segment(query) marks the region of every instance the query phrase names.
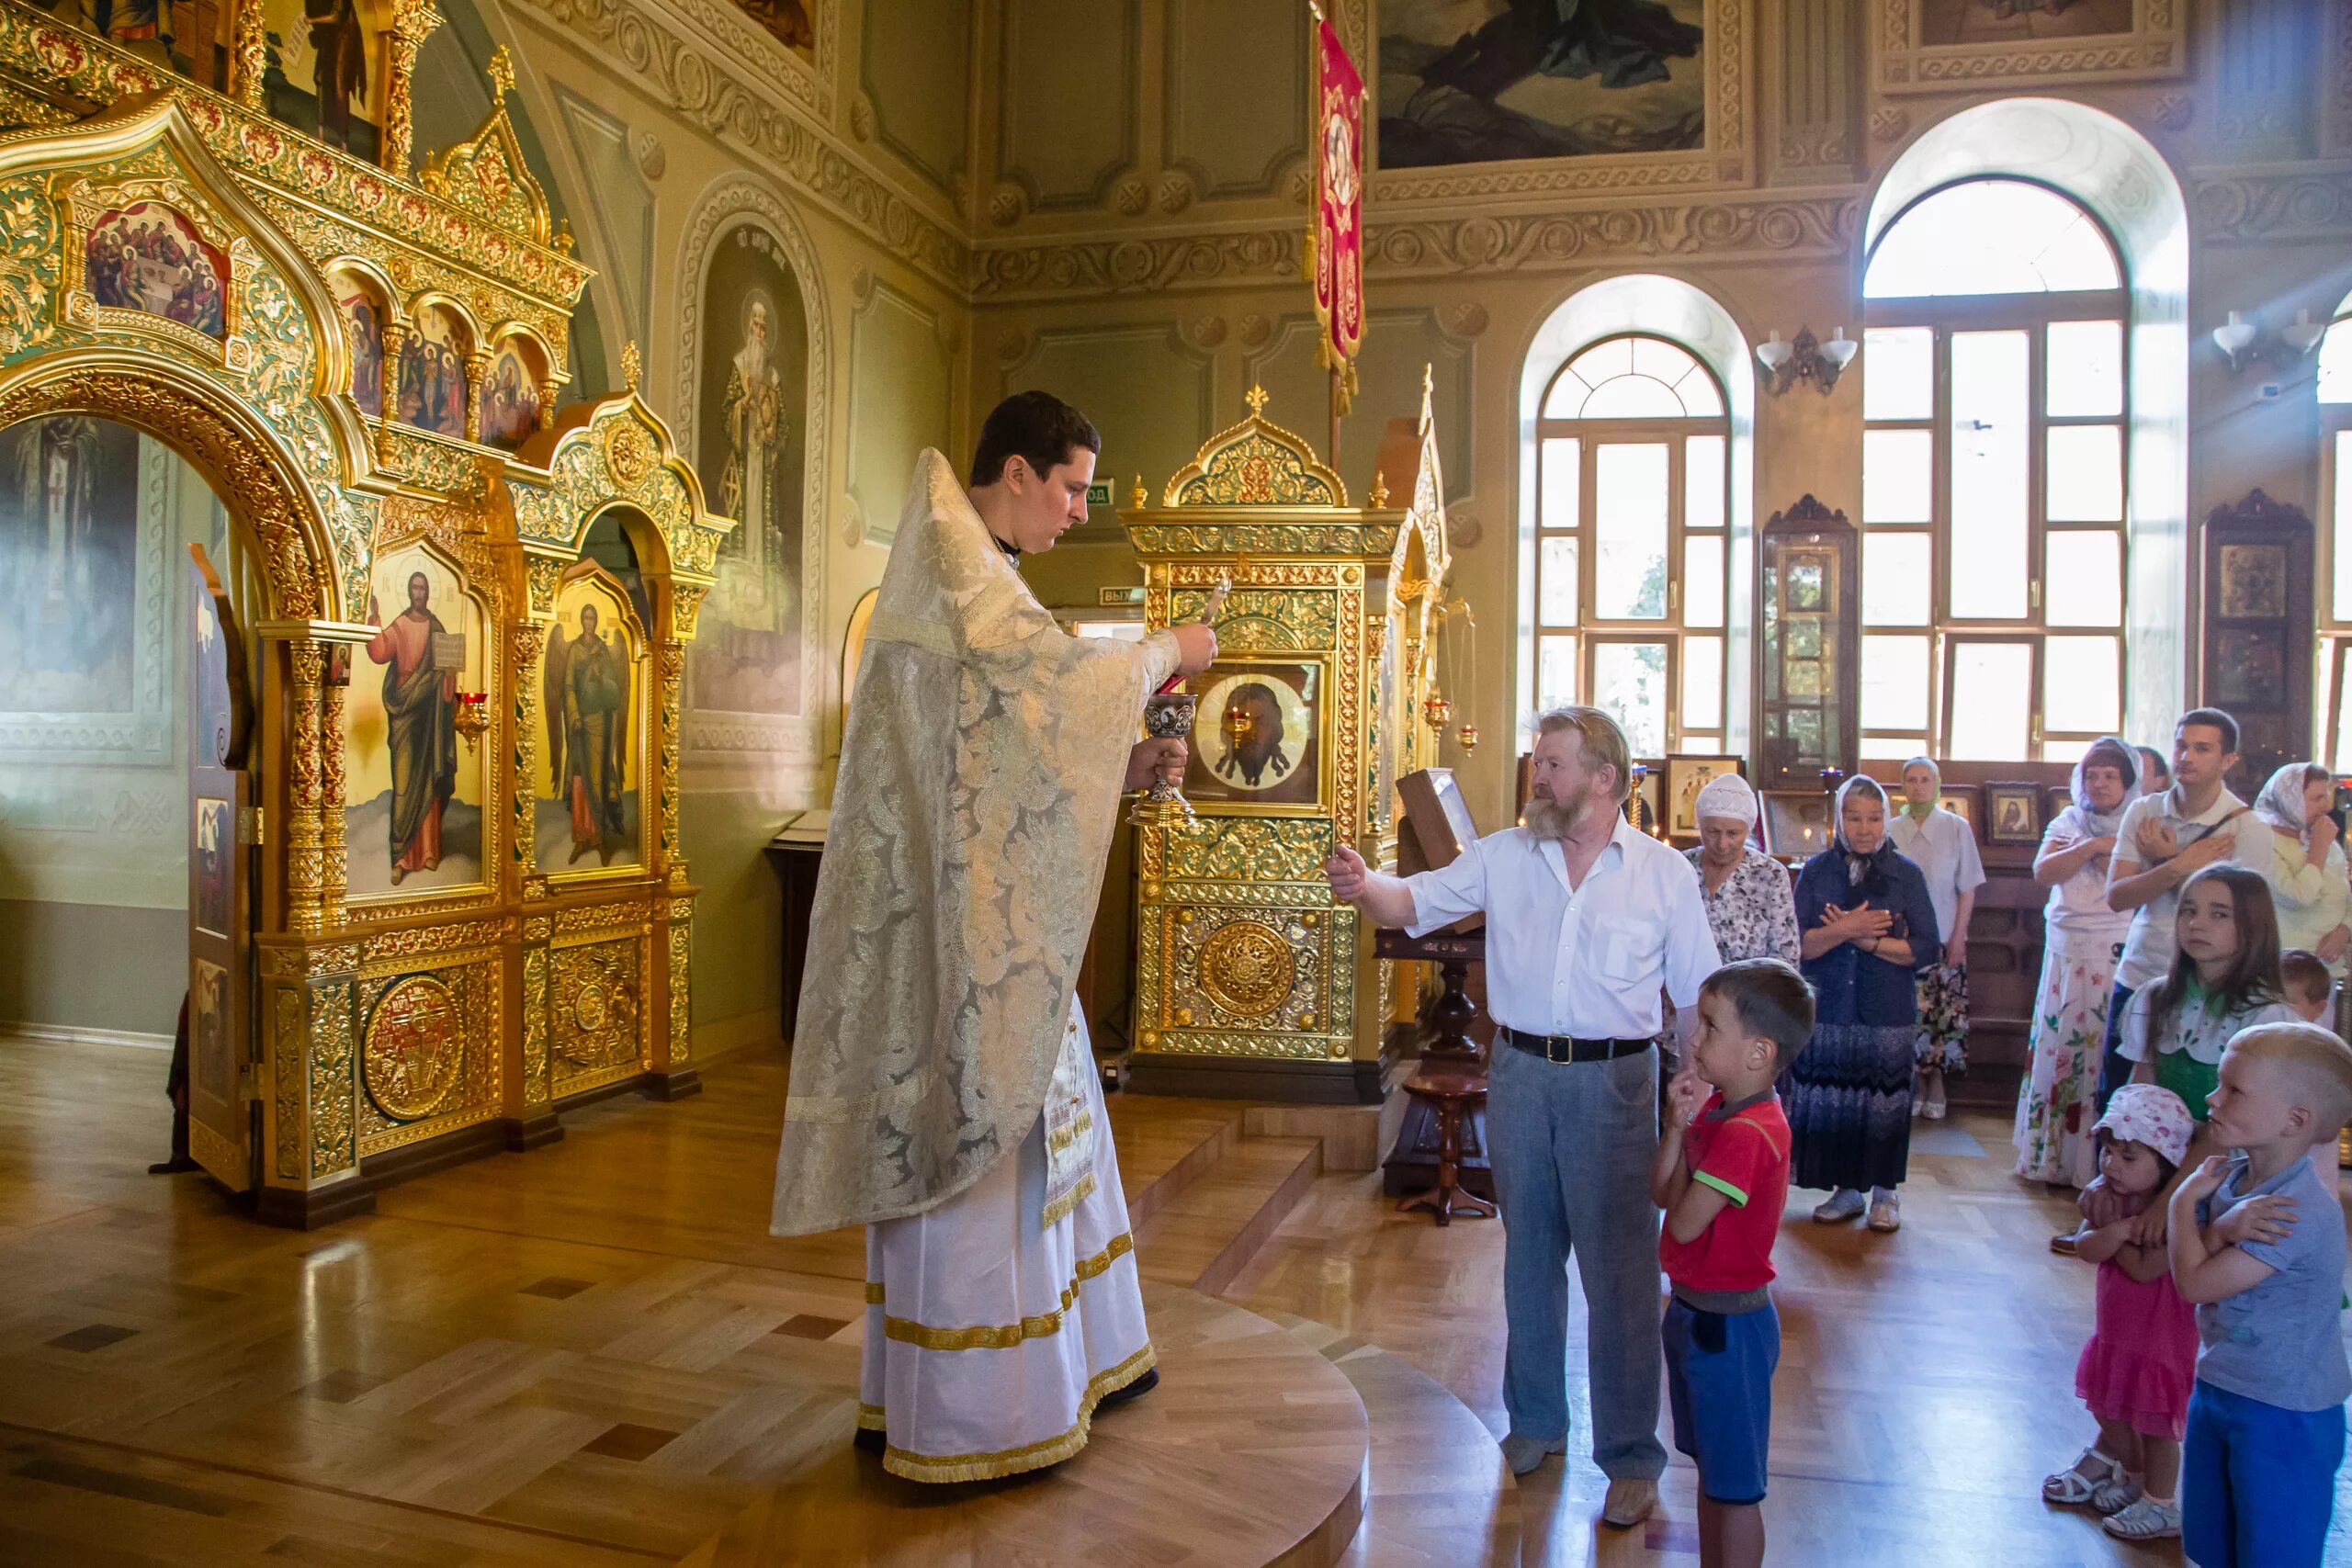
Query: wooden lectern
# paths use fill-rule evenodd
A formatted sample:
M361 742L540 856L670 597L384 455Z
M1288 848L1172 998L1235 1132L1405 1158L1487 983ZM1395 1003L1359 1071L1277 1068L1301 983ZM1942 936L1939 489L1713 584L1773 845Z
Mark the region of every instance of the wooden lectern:
M1472 966L1483 964L1484 926L1476 917L1418 938L1393 929L1375 932L1374 953L1384 959L1434 962L1440 966L1441 990L1420 1012L1422 1060L1425 1066L1452 1065L1484 1072L1486 1056L1471 1030L1482 1021L1482 1010L1471 993ZM1396 789L1403 807L1397 833L1397 875L1408 875L1449 864L1479 833L1450 769L1430 768L1399 777ZM1438 1115L1429 1102L1417 1097L1408 1100L1396 1145L1384 1164L1384 1189L1391 1197L1437 1185L1442 1139ZM1492 1176L1485 1144L1486 1113L1482 1106L1465 1113L1457 1178L1462 1190L1482 1198L1492 1198Z

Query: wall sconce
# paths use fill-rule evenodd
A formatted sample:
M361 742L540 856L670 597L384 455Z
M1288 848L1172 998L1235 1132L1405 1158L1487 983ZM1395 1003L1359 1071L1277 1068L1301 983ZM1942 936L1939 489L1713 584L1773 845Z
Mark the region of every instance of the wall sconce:
M2270 333L2238 310L2230 311L2224 323L2211 331L2211 339L2227 359L2233 373L2242 373L2254 362L2267 357L2284 366L2314 351L2326 335L2330 323L2312 321L2308 309L2299 310L2295 321Z
M1811 379L1820 392L1826 394L1859 351L1859 344L1846 336L1842 324L1826 344L1816 340L1808 326L1801 329L1792 342L1782 342L1776 331L1754 351L1768 378L1768 388L1775 396L1785 393L1799 379Z

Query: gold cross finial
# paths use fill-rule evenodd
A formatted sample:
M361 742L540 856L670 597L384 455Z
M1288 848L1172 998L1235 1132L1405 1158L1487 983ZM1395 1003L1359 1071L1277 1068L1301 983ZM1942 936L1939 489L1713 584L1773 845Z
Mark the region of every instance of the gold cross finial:
M1148 491L1139 471L1135 477L1131 492L1131 510L1142 510L1148 503Z
M514 73L511 57L505 46L500 45L494 51L488 66L488 73L492 86L495 100L503 103L505 95L513 91L514 85Z
M1261 385L1253 384L1244 398L1253 418L1261 417L1263 410L1270 398Z
M1369 498L1370 506L1375 510L1385 508L1388 500L1388 491L1383 472L1376 468Z
M626 344L622 352L621 364L627 389L633 394L637 391L641 375L641 355L638 343L633 339Z

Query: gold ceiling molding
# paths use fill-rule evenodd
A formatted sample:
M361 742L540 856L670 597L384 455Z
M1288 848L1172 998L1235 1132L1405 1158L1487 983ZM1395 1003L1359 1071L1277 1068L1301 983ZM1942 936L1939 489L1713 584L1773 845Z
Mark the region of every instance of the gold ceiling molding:
M1438 218L1367 224L1366 272L1376 278L1442 277L1587 266L1598 262L1665 256L1776 259L1850 254L1859 238L1862 204L1859 195L1831 194L1799 198L1773 197L1626 208ZM1295 224L1247 231L984 247L976 255L975 299L994 301L1109 293L1140 294L1192 288L1228 288L1295 281L1300 235Z
M888 185L852 160L827 136L777 107L770 96L774 85L757 59L717 59L697 42L687 39L662 17L625 0L528 0L552 19L595 44L603 57L635 73L659 101L710 135L764 159L776 174L863 232L868 239L954 291L964 289L971 265L970 248L961 237L926 216Z
M2306 164L2272 170L2191 179L2189 200L2200 241L2233 243L2300 240L2341 241L2352 234L2352 165L2315 168Z
M2185 73L2181 16L2184 0L2134 0L2132 27L2125 32L1992 44L1931 45L1922 42L1922 21L1928 0L1882 0L1877 8L1879 36L1875 41L1876 85L1886 93L1949 92L2029 80L2037 87L2065 82L2170 79Z

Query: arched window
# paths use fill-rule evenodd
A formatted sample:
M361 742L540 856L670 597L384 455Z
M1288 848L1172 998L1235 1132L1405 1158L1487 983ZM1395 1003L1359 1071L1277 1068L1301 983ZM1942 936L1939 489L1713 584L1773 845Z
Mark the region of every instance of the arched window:
M2064 195L2023 180L1983 177L1946 186L1917 197L1877 239L1865 273L1861 755L1891 759L1920 752L1970 760L2067 760L2123 723L2129 297L2116 247L2099 223Z
M1731 429L1723 389L1711 370L1682 345L1656 336L1626 333L1594 342L1559 367L1544 389L1535 423L1537 468L1532 559L1535 706L1583 701L1612 712L1625 730L1636 758L1660 758L1671 751L1722 751L1726 724L1726 614L1730 584L1728 440Z
M2317 396L2322 450L2323 539L2320 590L2315 596L2319 622L2318 678L2314 685L2321 706L2318 728L2328 764L2341 774L2352 761L2352 671L2347 671L2347 658L2352 658L2352 297L2346 297L2321 343L2317 356Z

